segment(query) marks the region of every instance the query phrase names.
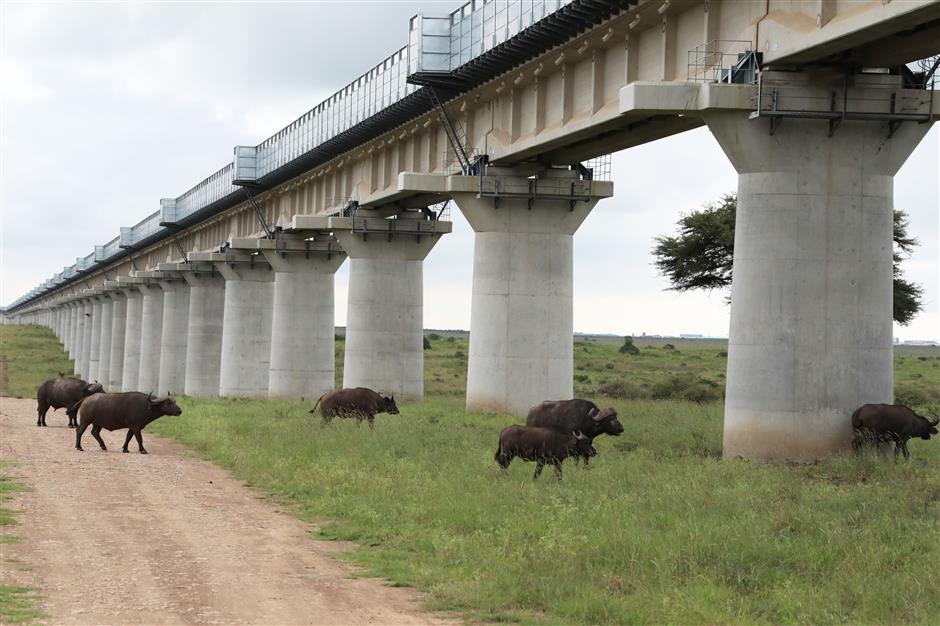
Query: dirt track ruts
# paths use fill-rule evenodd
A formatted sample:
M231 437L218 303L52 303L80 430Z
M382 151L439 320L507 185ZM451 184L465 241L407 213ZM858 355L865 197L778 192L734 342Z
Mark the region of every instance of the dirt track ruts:
M422 624L446 622L446 617L419 611L417 592L384 586L379 579L351 578L353 568L329 556L350 544L312 540L310 533L314 527L280 512L216 466L193 457L181 446L143 431L149 455L138 455L134 441L129 455L120 453L125 431L101 432L109 450L103 452L86 432L85 453L74 450L74 430L66 428L64 410L47 415L48 428L36 428L35 401L0 397L0 458L17 463L5 473L20 477L32 490L18 495L10 506L19 510L19 525L3 529L20 537L20 543L4 544L0 583L36 587L45 598L40 606L53 624Z

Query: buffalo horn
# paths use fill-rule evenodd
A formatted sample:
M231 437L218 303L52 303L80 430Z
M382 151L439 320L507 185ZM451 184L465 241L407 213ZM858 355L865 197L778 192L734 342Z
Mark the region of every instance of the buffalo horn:
M589 438L580 431L574 431L573 434L577 440L586 440Z
M595 406L590 409L588 415L589 418L594 418L595 416L598 412L598 408Z

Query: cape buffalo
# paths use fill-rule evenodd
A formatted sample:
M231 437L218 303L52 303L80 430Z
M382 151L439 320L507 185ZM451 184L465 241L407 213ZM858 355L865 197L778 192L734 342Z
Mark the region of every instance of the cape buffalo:
M591 445L594 438L601 434L607 434L618 437L625 430L617 418L617 412L611 408L601 410L591 401L580 399L559 401L546 401L532 407L527 416L526 425L550 428L560 432L571 434L578 431L588 438ZM586 466L589 460L584 457Z
M66 408L69 428L73 428L77 425L72 407L83 398L90 395L103 392L103 386L97 382L91 383L78 379L69 377L60 374L58 378L54 378L44 381L37 389L38 412L37 426L46 427L45 417L49 408L55 410L59 408Z
M940 418L930 419L916 414L913 410L904 405L866 404L857 409L852 415L852 425L855 432L853 444L856 454L860 454L862 445L867 441L878 443L895 442L894 454L895 458L902 452L906 460L910 456L907 447L907 440L913 437L918 437L927 440L933 435L938 434L937 428Z
M596 451L591 445L588 437L579 432L572 434L563 433L549 428L515 425L503 429L499 436L499 444L494 458L503 470L507 469L513 458L518 457L527 461L535 461L537 464L533 479L538 479L545 464L551 463L554 467L556 477L559 481L562 476L561 462L569 456L586 459L596 455Z
M79 423L76 433L76 449L82 451L81 439L88 426L92 425L92 435L98 442L102 450L108 450L99 434L102 428L112 431L127 428L128 432L123 447L123 453L129 452L128 445L132 436L136 437L140 454L148 454L143 446L141 431L146 425L164 415L178 416L183 413L172 398L156 398L140 392L126 392L124 393L104 393L86 397L76 405Z
M386 397L368 388L358 387L334 390L322 395L309 413L314 414L319 404L323 424L329 424L334 416L344 418L355 417L358 424L364 419L368 420L370 428L374 427L374 416L379 413L400 414L393 396Z

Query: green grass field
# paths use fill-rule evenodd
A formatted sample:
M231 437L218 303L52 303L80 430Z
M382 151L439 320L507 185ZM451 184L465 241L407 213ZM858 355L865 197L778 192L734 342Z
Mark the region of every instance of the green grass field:
M325 429L307 412L310 403L179 398L183 416L161 418L150 429L180 441L304 519L320 523L322 537L352 540L362 547L344 556L399 585L412 585L431 593L429 608L458 610L478 620L532 623L940 623L940 471L940 446L936 440L910 442L912 461L898 463L874 456L837 458L806 467L720 460L722 404L708 396L701 402L674 398L722 392L724 342L702 341L636 341L640 355L620 354L621 340L579 338L575 343L576 393L616 407L626 430L622 437L596 439L599 454L588 471L567 462L560 484L547 472L538 483L531 480L533 465L515 461L503 477L493 460L498 430L518 418L463 411L467 336L436 333L426 354L426 402L402 406L401 416L378 415L374 432L344 419ZM921 394L920 410L936 408L940 396L936 349L900 348L896 357L897 386ZM607 388L617 397L598 396L601 385L624 382ZM55 348L50 335L45 350Z

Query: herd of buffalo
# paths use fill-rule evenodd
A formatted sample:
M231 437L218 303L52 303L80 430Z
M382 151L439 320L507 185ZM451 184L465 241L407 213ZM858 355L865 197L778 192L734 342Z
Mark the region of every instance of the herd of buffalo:
M561 464L568 457L588 464L590 457L598 455L592 440L602 434L618 436L625 431L613 408L601 409L589 400L544 401L529 410L525 425L511 425L500 432L495 460L504 471L515 457L536 463L535 478L539 477L544 466L551 464L558 479L562 477ZM81 439L88 426L103 451L107 449L99 434L101 430L128 430L123 449L126 454L131 438L135 436L140 454L146 454L141 433L146 425L164 415L181 415L182 411L171 397L161 399L139 392L105 393L102 385L60 375L42 383L37 390L37 426L46 426L45 417L49 409L66 408L69 428L76 428L76 450L82 450ZM894 443L894 456L901 454L908 459L907 440L917 437L928 439L938 433L939 418L929 419L902 405L865 404L850 416L854 432L853 447L858 454L865 444L880 445ZM393 395L388 398L368 388L336 389L323 395L309 412L314 414L319 407L324 426L336 418L355 418L360 424L364 419L373 428L375 415L380 413L399 414Z

